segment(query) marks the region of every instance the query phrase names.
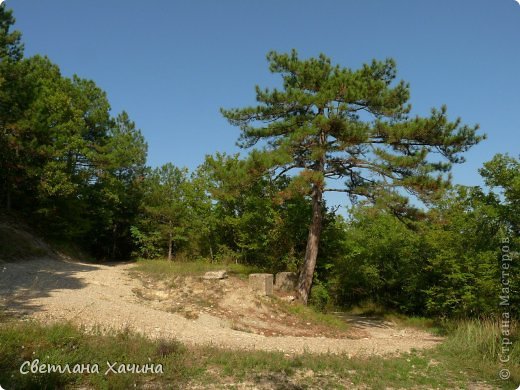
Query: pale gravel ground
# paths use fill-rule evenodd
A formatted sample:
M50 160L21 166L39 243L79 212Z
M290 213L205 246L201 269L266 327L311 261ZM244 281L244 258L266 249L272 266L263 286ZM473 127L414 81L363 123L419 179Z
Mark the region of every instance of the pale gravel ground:
M203 313L195 321L147 305L132 292L143 287L142 283L135 278L130 277L128 271L133 264L97 265L44 258L24 262L0 264L0 305L5 305L12 314L47 322L67 321L90 328L105 330L130 329L151 338L171 338L187 344L210 345L233 349L252 349L293 353L311 352L316 353L344 353L352 356L394 354L415 349L431 348L443 340L417 329L399 329L367 323L359 326L368 333L368 337L360 339L336 339L320 337L302 337L288 336L270 337L231 329L223 320Z

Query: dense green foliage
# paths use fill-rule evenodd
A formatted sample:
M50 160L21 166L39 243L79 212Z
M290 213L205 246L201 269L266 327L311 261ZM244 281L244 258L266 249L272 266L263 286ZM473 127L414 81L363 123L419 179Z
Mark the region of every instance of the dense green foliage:
M337 300L350 305L371 301L402 312L440 316L479 316L490 315L499 311L501 288L500 258L503 238L509 238L513 243L517 236L506 222L499 217L501 205L494 194L485 194L478 188L460 187L448 194L425 214L420 220L404 223L383 209L365 207L355 210L346 230L344 256L336 259L331 274L331 282ZM519 265L513 261L510 271L511 307L518 316Z
M169 163L157 168L146 167L147 144L126 112L113 116L105 93L93 81L61 75L59 67L41 55L25 59L19 33L12 31L14 19L4 6L0 6L0 209L16 216L22 215L47 238L77 243L99 259L122 259L133 255L147 259L162 258L198 260L219 263L239 263L272 272L303 269L307 251L309 227L319 214L319 243L310 301L318 307L363 305L369 302L404 313L446 317L498 315L500 296L508 292L512 314L517 315L520 304L520 274L518 254L520 225L520 161L515 157L499 154L479 171L490 189L448 186L445 175L452 164L461 161L460 153L481 140L474 129L447 120L445 109L434 111L430 118L408 118L408 84L391 85L396 77L394 61L374 62L356 71L333 66L325 56L304 61L291 54L270 53L271 70L283 74L284 91L256 89L260 106L224 112L231 122L242 126L245 147L260 141L265 148L253 151L246 157L214 153L192 172ZM354 203L347 217L338 214L315 192L336 177L347 181L341 189L350 195L364 197L368 202ZM501 257L506 240L511 259L508 291L502 290ZM425 202L424 208L414 207L397 187L405 187ZM437 151L447 162L426 158ZM296 168L298 174L290 175L289 168Z
M143 173L146 156L146 142L126 113L111 117L106 94L91 81L74 76L70 78L63 77L58 67L45 57L23 58L19 33L9 31L13 20L11 13L2 6L0 12L2 27L0 31L1 54L0 71L0 200L6 209L22 212L44 231L55 238L75 240L102 257L124 256L129 250L129 231L139 203L140 192L136 188Z

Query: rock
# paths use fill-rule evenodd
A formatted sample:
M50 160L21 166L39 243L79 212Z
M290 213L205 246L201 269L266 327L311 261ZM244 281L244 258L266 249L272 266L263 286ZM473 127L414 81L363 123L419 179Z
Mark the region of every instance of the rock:
M289 295L287 296L286 296L279 298L283 301L290 303L296 300L295 296Z
M203 277L204 280L210 280L223 279L228 277L227 273L225 270L222 270L218 271L210 271L205 273Z
M298 278L296 272L280 272L276 274L274 287L276 291L283 292L291 292L295 291L297 284L297 280Z
M273 291L273 274L261 273L255 274L249 274L249 286L252 291L260 295L272 295Z
M169 294L168 293L164 291L159 290L154 292L155 296L160 300L165 300L169 298Z

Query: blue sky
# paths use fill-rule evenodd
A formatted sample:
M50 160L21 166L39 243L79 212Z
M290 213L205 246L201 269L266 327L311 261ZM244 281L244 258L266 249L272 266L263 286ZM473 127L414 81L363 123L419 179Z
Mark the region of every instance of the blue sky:
M205 155L219 151L234 152L239 130L230 126L220 115L219 107L239 107L254 103L254 86L277 86L280 78L269 73L265 56L269 50L288 51L295 47L302 57L315 56L322 52L343 66L355 68L372 59L395 58L401 78L411 83L412 113L428 114L431 107L447 104L450 118L460 116L465 124L479 123L489 138L467 154L467 163L453 168L454 182L469 185L482 184L477 170L497 152L519 155L520 148L520 5L514 0L442 0L432 1L376 0L322 1L290 0L151 1L121 0L6 0L7 6L14 10L18 29L22 31L27 55L44 54L61 67L63 74L93 79L108 95L114 114L126 110L144 134L149 144L149 164L154 166L169 162L192 169L202 162Z

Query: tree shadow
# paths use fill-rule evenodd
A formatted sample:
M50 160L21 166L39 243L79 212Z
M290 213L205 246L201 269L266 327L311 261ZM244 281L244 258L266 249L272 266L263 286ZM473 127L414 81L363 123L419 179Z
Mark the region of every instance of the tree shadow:
M392 324L387 321L382 317L365 315L357 315L338 312L333 313L349 324L356 327L365 328L369 327L372 328L380 328L385 329L392 328Z
M41 305L37 304L37 299L51 296L53 291L84 288L85 284L81 279L81 273L96 270L97 265L81 263L48 257L14 262L0 262L0 309L3 309L5 315L16 318L41 310Z
M136 264L138 260L134 260L132 259L130 260L103 260L90 263L90 265L100 265L109 267L122 266L120 265Z

